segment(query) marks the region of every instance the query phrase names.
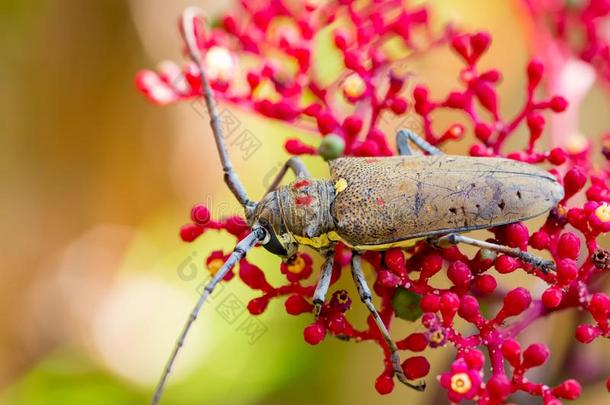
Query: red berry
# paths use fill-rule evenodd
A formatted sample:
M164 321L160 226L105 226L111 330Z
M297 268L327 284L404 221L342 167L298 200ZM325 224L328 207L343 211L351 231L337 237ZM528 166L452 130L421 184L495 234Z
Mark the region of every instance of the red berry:
M529 238L529 232L527 227L522 223L515 223L499 227L496 233L497 237L503 241L507 245L511 247L515 247L523 250L527 250L527 245Z
M397 248L393 248L385 252L384 257L384 261L386 265L391 270L396 274L400 276L406 276L406 268L404 255L401 249Z
M375 388L379 394L384 395L388 394L393 391L394 385L394 383L392 377L385 375L381 375L376 379L375 384Z
M210 212L208 208L206 206L202 205L196 205L192 208L191 213L191 219L196 223L200 225L204 225L208 223L210 219Z
M428 341L424 333L412 333L404 339L397 342L397 345L400 350L409 350L415 352L419 352L424 350L428 345Z
M570 259L577 260L580 250L580 240L577 235L571 232L567 232L562 234L559 240L557 251L558 256L563 259Z
M517 269L519 265L518 261L510 256L502 255L497 258L495 262L495 268L499 273L504 274L510 273Z
M530 84L530 88L536 87L540 82L544 70L544 66L542 62L536 59L531 61L528 65L527 70L528 79Z
M316 153L316 148L310 146L303 143L297 139L288 139L285 143L285 148L287 152L293 155L314 154Z
M497 286L497 282L495 278L491 275L487 274L484 274L476 278L475 284L482 294L489 294L493 292Z
M487 124L483 123L477 123L474 130L475 134L476 137L482 141L485 142L488 140L492 133L491 129Z
M608 321L607 319L610 312L610 298L606 294L602 293L595 293L591 298L588 308L589 311L595 320L600 323L604 323Z
M331 114L327 113L321 113L317 118L317 122L318 128L321 134L325 135L331 133L335 129L337 124L335 118Z
M339 334L343 333L343 332L347 326L347 321L344 315L340 313L332 317L328 322L328 327L331 332L332 333L336 335Z
M476 323L477 321L482 319L481 315L478 301L473 296L469 295L463 295L461 299L459 310L458 312L461 317L467 321L472 323Z
M575 166L567 172L564 178L564 187L566 196L570 196L574 194L583 188L587 180L587 178L582 169L578 166Z
M492 398L502 401L511 393L512 389L512 385L510 381L505 374L495 374L486 384L487 391Z
M471 369L480 370L482 369L485 362L485 357L481 351L475 349L471 349L464 353L463 357L466 362Z
M518 342L512 339L508 339L503 342L501 349L504 357L513 367L519 366L520 362L521 348Z
M422 260L422 271L421 275L422 279L426 279L431 277L437 273L442 267L443 263L443 259L440 254L436 252L432 252L425 255Z
M355 136L359 133L362 128L363 122L361 118L356 116L350 116L346 117L343 123L343 127L346 132L349 136Z
M573 260L569 259L562 259L557 265L557 270L556 270L558 278L558 282L563 285L568 284L573 281L575 281L578 277L579 270L576 264Z
M557 396L563 398L570 400L574 400L578 398L581 394L582 388L579 382L574 379L568 379L562 383L552 390L552 393Z
M266 297L261 297L250 300L250 301L247 306L248 311L253 315L258 315L262 313L267 308L269 301L270 300Z
M440 302L441 300L439 296L434 294L427 294L422 297L420 304L423 312L435 312L439 310L440 308Z
M542 294L542 301L546 308L556 308L560 304L563 297L563 293L560 288L550 287Z
M532 247L536 249L541 250L548 248L548 247L550 243L550 238L548 234L546 232L542 231L537 231L532 234L529 241Z
M587 344L591 342L596 338L601 335L601 330L594 326L586 324L581 324L576 328L575 335L576 338L579 342Z
M504 304L501 311L507 316L515 316L520 314L527 309L530 305L532 300L530 293L526 288L519 287L512 290L507 293L504 299Z
M566 152L561 148L556 147L558 148L553 148L549 153L547 160L554 165L560 165L564 163L565 163L566 159L567 159Z
M421 356L415 356L407 359L402 363L402 368L405 375L409 380L412 380L424 377L429 373L430 369L430 365L428 361L425 357Z
M204 228L195 224L187 224L182 226L180 230L180 236L183 241L187 242L191 242L195 240L199 236L204 232Z
M443 318L446 322L450 322L457 311L459 307L460 303L460 298L455 294L450 292L446 292L441 296L440 307L440 311Z
M304 329L304 338L306 342L312 345L316 345L320 343L324 338L326 334L326 330L324 325L319 321L318 321L311 324Z
M478 59L488 48L491 41L491 37L488 33L484 32L478 32L470 37L470 43L472 50L472 56L473 60Z
M568 101L564 98L560 96L556 96L551 99L550 104L551 109L555 112L562 112L566 110L568 106Z
M404 113L407 109L408 105L406 100L405 100L401 98L397 97L392 100L391 104L391 108L394 113L395 114L399 115Z
M268 286L265 276L262 270L256 266L251 264L246 261L241 261L239 269L239 276L246 285L253 289L261 289Z
M548 347L545 345L540 343L529 345L529 347L523 352L523 366L526 368L530 368L539 366L545 363L550 353Z
M449 267L447 271L447 275L454 285L459 286L467 286L471 281L473 277L471 272L467 265L461 261L457 261L452 263Z
M307 312L311 312L313 306L301 295L296 294L290 296L285 302L285 307L288 314L294 315L298 315Z

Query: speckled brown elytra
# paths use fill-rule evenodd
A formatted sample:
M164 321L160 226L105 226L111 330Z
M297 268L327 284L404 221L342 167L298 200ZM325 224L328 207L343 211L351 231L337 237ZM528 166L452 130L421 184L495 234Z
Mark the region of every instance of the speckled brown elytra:
M288 261L294 257L300 245L310 246L326 257L313 297L315 317L319 315L331 280L334 248L340 242L353 249L352 274L362 301L371 313L390 351L395 374L402 383L417 390L423 390L426 384L409 382L402 370L397 347L371 301L371 294L361 270L359 252L409 246L424 238L435 246L463 243L510 255L545 270L553 269L553 263L517 249L462 236L463 232L513 223L542 215L554 207L563 197L563 189L552 175L534 166L506 159L448 156L409 130L399 131L397 135L398 156L378 158L339 158L329 162L331 179L311 179L303 163L295 156L285 163L262 199L256 202L249 198L231 164L226 148L214 97L201 62L202 58L194 37L193 22L199 11L190 7L184 12L181 25L183 36L191 57L201 75L203 94L211 119L211 125L224 172L225 182L244 209L251 233L239 242L228 259L209 282L190 315L168 361L151 403L158 403L173 364L191 326L209 295L232 267L258 242L269 251ZM288 185L279 185L290 169L297 178ZM410 141L428 155L416 155L411 152Z

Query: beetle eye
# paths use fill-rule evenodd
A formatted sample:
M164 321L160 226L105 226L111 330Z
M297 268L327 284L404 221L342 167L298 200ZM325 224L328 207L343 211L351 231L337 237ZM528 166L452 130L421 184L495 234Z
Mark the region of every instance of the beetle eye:
M268 242L263 245L266 250L275 255L282 256L286 256L288 253L280 242L275 233L275 232L269 224L263 225L263 226L268 233L269 237Z

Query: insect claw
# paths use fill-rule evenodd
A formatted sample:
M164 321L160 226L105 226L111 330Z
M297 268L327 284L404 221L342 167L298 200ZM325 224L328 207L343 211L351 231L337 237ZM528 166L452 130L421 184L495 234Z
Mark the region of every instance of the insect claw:
M316 320L318 319L321 313L322 309L322 304L324 303L314 301L314 306L313 313Z

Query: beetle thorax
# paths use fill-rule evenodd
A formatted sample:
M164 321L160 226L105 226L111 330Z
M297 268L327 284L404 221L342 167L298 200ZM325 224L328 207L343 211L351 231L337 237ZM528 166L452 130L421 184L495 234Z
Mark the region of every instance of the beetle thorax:
M307 238L315 238L334 230L335 224L331 214L331 205L334 200L335 195L335 191L331 182L327 180L297 179L288 185L278 188L277 193L278 203L282 218L288 230L294 235Z

